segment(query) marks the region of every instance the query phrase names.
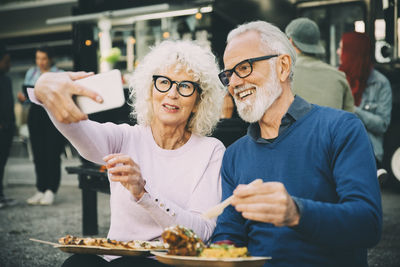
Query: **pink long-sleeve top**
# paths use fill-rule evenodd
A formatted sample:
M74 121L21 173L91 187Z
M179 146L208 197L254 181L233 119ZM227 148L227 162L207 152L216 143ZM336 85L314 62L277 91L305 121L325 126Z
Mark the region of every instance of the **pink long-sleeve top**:
M203 240L209 240L216 224L216 220L208 220L201 217L201 213L220 202L221 198L221 192L220 169L225 147L218 139L192 134L186 144L176 150L166 150L159 147L153 139L151 128L139 125L132 126L125 124L118 125L111 123L99 123L89 120L68 124L60 123L48 112L50 117L57 128L71 143L84 158L99 164L106 164L101 158L112 153L121 153L129 155L139 166L143 177L146 181L146 192L138 202L129 191L118 182L110 181L110 192L111 223L108 238L122 241L135 240L151 240L159 238L165 228L177 224L190 228ZM31 101L38 103L34 96L30 94Z

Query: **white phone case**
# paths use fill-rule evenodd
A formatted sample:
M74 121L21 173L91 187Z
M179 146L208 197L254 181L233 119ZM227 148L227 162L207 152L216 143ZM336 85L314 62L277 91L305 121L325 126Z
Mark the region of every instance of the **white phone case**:
M85 86L85 87L98 93L103 99L103 103L98 103L88 97L82 96L77 96L76 101L77 105L84 113L89 114L95 113L116 108L121 107L125 102L124 92L120 70L115 69L108 72L102 73L82 79L75 81L75 82Z

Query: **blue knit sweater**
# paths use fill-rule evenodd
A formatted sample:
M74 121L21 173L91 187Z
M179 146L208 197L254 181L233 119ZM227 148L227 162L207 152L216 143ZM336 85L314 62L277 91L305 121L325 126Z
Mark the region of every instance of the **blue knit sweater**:
M367 266L367 248L375 245L379 241L382 222L381 200L373 151L364 127L359 119L354 114L314 105L308 113L295 122L271 143L260 143L248 135L244 136L228 148L224 156L221 173L222 177L223 199L231 195L238 184L247 184L257 178L262 178L265 182L278 181L284 184L288 192L295 200L300 210L301 218L297 227L276 227L270 224L244 219L231 205L219 216L213 238L213 242L220 240L231 240L241 246L247 246L251 255L258 256L271 256L272 260L266 262L265 266Z

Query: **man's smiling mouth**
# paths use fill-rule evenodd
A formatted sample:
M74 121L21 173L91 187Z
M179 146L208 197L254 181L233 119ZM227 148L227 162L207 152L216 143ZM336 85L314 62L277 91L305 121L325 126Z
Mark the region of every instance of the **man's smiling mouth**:
M256 90L252 88L250 89L248 89L240 92L236 95L241 99L243 99L250 95L252 95Z

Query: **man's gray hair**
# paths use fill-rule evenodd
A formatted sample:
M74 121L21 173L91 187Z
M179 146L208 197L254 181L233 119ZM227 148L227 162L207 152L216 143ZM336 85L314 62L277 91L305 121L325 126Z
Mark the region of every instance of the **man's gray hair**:
M291 82L293 78L293 73L294 67L296 60L296 53L293 47L288 38L279 28L275 26L270 23L263 21L254 21L240 25L229 33L227 39L228 44L232 39L241 34L250 31L254 31L259 33L261 38L262 45L263 46L259 48L267 53L287 54L291 57L292 63L289 78Z
M131 115L137 119L137 124L149 126L154 116L152 102L153 80L153 75L162 74L170 67L174 67L176 72L184 71L193 77L194 81L199 83L201 88L201 92L196 102L197 111L190 116L186 128L193 133L201 135L210 135L219 120L225 90L218 77L219 68L215 58L210 49L201 47L193 42L189 41L163 41L146 55L134 72L130 82L130 98L133 104L133 109Z

